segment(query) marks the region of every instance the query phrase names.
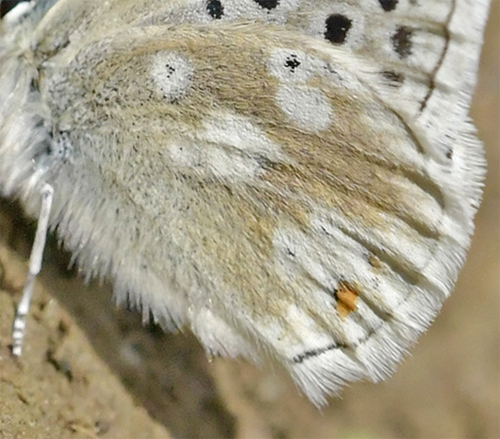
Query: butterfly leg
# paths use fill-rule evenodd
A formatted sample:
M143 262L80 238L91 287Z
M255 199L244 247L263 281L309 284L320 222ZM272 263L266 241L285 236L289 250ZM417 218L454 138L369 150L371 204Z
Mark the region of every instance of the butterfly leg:
M26 320L30 305L33 293L35 279L41 268L43 252L45 246L51 207L53 199L53 187L46 183L41 192L41 205L39 218L36 231L35 238L30 257L28 275L24 285L22 296L17 308L15 318L13 323L12 336L13 341L12 352L14 356L20 356L22 352L22 343L26 329Z

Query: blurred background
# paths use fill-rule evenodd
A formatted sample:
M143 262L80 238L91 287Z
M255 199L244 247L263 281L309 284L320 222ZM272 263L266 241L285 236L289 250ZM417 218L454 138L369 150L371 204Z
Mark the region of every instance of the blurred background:
M137 313L115 308L111 302L109 286L93 283L85 287L75 270L67 271L69 256L59 249L53 236L47 248L45 265L36 292L34 309L30 316L25 355L18 362L9 355L10 330L15 304L20 296L34 230L34 223L26 219L16 204L0 200L0 438L166 438L171 437L216 438L353 438L500 438L500 216L499 145L500 1L493 0L472 114L485 147L489 166L483 202L476 221L477 229L468 258L455 290L437 320L391 379L379 384L359 383L347 389L320 412L298 393L286 374L266 368L258 369L241 361L221 359L207 360L201 348L190 334L164 334L154 326L143 328Z

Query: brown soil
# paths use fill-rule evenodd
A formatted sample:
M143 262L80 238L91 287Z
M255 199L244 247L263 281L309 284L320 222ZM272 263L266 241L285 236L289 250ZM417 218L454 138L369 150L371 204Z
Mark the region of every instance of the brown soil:
M500 267L499 95L499 32L500 2L494 1L486 38L479 83L472 114L486 147L489 164L484 200L476 221L477 229L470 254L455 291L445 305L442 313L395 375L385 383L353 385L321 412L299 395L288 377L267 368L260 370L243 362L221 359L208 362L201 348L191 335L165 335L154 327L142 328L138 313L115 309L108 288L95 283L85 286L75 271L66 271L68 258L54 242L49 243L28 322L29 326L24 355L17 361L9 354L10 325L24 279L34 226L24 218L16 205L3 200L0 207L0 438L167 438L171 437L236 438L500 438Z

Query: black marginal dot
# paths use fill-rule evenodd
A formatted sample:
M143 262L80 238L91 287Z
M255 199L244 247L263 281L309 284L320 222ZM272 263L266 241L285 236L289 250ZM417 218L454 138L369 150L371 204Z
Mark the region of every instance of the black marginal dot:
M405 58L411 55L413 45L411 39L413 32L411 28L404 26L400 26L394 34L391 39L393 44L394 49L398 54L401 58Z
M384 10L385 11L387 12L395 10L399 0L379 0L379 2Z
M224 12L224 9L220 1L221 0L209 0L207 4L207 10L210 16L215 19L219 19L223 16Z
M326 21L326 25L325 38L329 41L336 44L343 44L345 41L348 33L352 26L352 20L345 16L340 14L333 14L328 17Z
M451 160L453 157L453 148L450 148L446 153L446 157Z
M279 2L279 0L253 0L263 8L270 10L274 9L278 6Z

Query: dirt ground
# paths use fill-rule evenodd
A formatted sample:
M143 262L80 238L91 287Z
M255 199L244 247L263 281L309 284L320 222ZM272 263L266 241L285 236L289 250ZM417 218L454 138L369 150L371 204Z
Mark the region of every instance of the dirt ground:
M489 164L484 200L476 221L477 229L469 256L456 288L437 320L391 379L379 384L360 383L352 386L320 412L301 396L284 373L266 368L260 370L241 361L223 359L207 360L201 348L190 334L165 335L155 327L142 328L138 313L114 308L108 287L95 283L85 286L75 270L67 271L69 256L60 250L52 236L46 251L43 272L38 282L23 355L20 360L13 359L9 350L11 321L24 279L34 230L34 223L24 218L18 205L0 200L0 438L75 438L131 439L142 438L239 438L243 439L332 438L358 439L391 438L500 438L500 280L499 81L500 2L494 0L472 114L485 145Z

